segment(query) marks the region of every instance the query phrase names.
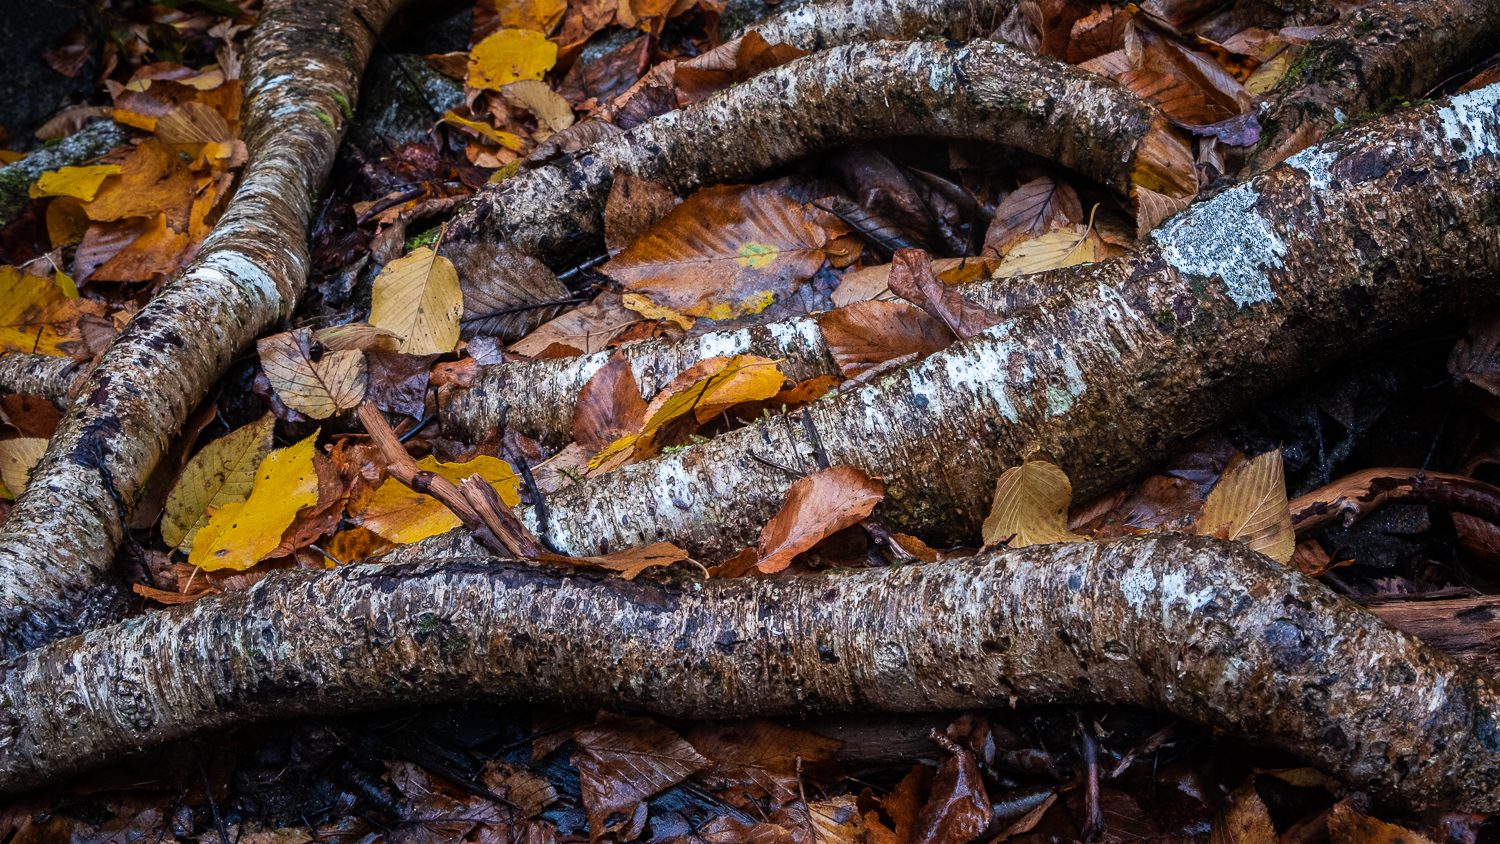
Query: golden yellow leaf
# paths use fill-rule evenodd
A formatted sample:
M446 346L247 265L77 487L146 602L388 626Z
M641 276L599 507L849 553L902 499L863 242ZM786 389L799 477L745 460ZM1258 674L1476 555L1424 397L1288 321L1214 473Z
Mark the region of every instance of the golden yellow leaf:
M1007 254L994 273L994 278L1005 278L1093 262L1095 253L1093 240L1071 229L1063 228L1051 231L1041 236L1014 246Z
M533 30L544 33L551 31L562 18L567 8L566 0L483 0L476 8L476 16L484 6L493 7L500 26Z
M80 201L72 197L56 197L47 202L46 219L50 242L54 248L65 245L76 243L82 240L90 222Z
M1279 448L1246 461L1241 454L1231 461L1208 496L1197 524L1197 533L1243 542L1251 548L1284 563L1291 561L1296 543L1285 486L1281 453Z
M12 495L18 496L24 491L31 472L46 450L49 439L44 437L24 437L0 441L0 480Z
M34 198L52 196L67 196L86 202L93 201L103 181L110 176L119 175L122 169L120 165L94 165L81 167L63 167L56 171L45 172L29 187L29 197Z
M403 338L399 351L409 354L447 353L456 349L463 310L463 296L456 271L451 261L427 247L419 247L407 255L388 263L374 281L369 322L376 327L390 331Z
M395 479L387 479L359 513L353 516L356 523L386 539L399 544L409 544L447 531L459 526L461 522L446 506L431 496L410 489ZM508 462L483 455L465 463L440 463L430 456L418 462L419 467L445 478L457 485L476 473L490 484L508 506L519 504L519 482Z
M442 117L443 121L471 130L476 133L493 141L497 144L513 151L520 151L523 144L522 138L514 134L497 130L487 123L466 119L457 115L453 110L447 110Z
M525 79L502 86L502 93L507 100L513 100L528 109L552 132L559 132L573 125L575 118L572 108L565 99L543 82L537 80Z
M188 562L207 570L230 568L244 571L280 546L283 533L293 522L299 510L317 504L318 480L313 458L317 433L294 445L271 452L258 467L252 492L244 502L227 504L212 515L195 537Z
M514 28L503 28L483 39L470 53L468 84L474 88L498 90L504 85L523 79L539 79L556 64L557 45L547 40L543 34L533 30Z
M258 467L272 448L275 417L269 413L257 422L243 427L208 444L189 461L165 501L161 523L162 536L168 546L185 551L190 550L195 537L213 513L232 503L241 503L248 499L254 487Z
M44 277L34 276L9 266L0 266L0 352L7 351L60 355L65 353L58 347L74 327L79 317L85 314L102 316L106 310L103 303L82 299L70 299L55 280Z
M1005 471L999 479L991 511L982 526L982 537L986 545L1012 538L1008 547L1019 548L1033 545L1083 541L1084 537L1069 532L1066 527L1068 509L1072 495L1071 484L1063 470L1055 465L1042 461L1031 461Z
M363 353L359 351L326 351L315 360L311 350L311 332L306 328L261 339L257 344L263 368L276 393L288 407L314 419L325 419L336 413L357 407L364 398L368 379Z

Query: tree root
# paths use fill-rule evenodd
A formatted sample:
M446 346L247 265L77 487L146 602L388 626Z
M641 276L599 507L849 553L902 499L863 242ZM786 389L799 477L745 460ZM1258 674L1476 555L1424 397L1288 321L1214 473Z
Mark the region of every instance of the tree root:
M0 227L13 221L28 201L30 187L42 173L66 166L76 165L101 156L128 141L131 131L109 119L95 123L54 145L41 148L11 164L0 167Z
M1292 752L1331 774L1400 804L1477 811L1500 809L1500 745L1495 736L1500 704L1491 680L1382 623L1303 576L1238 545L1201 537L1154 536L1109 542L1040 546L949 563L828 576L655 583L433 552L326 572L279 571L245 592L228 593L43 647L12 663L0 679L0 791L21 791L163 741L268 718L481 696L584 709L600 706L677 717L737 717L847 711L943 711L1028 703L1103 702L1154 707Z
M116 618L123 607L122 591L106 573L122 536L121 515L191 411L238 354L269 327L290 314L305 282L308 262L306 235L316 192L329 171L344 124L342 107L356 100L360 72L376 37L360 18L380 27L399 0L274 0L268 3L250 45L245 137L252 156L241 185L222 218L199 250L199 258L135 317L110 347L61 426L0 533L0 655L10 655Z
M49 355L11 353L0 357L0 395L19 393L41 396L60 410L66 410L71 401L70 390L79 376L82 363L71 358Z
M560 268L581 255L603 252L602 211L616 170L659 183L682 195L704 186L744 180L816 152L865 140L912 135L971 138L1007 144L1046 156L1124 194L1139 174L1171 178L1169 162L1182 160L1188 147L1155 109L1116 84L1090 73L995 42L977 41L955 47L944 43L872 43L840 47L781 66L705 101L662 116L548 165L513 177L485 190L451 225L440 252L453 260L463 275L483 277L499 240Z
M935 545L973 542L999 473L1039 448L1055 457L1084 499L1101 493L1170 453L1179 442L1293 380L1397 332L1466 313L1500 296L1491 279L1500 265L1500 226L1479 206L1500 175L1500 85L1404 113L1307 151L1267 174L1188 209L1125 257L1038 276L1044 284L1067 288L981 334L865 386L817 401L805 412L828 459L887 479L888 497L876 512L891 528L917 534ZM702 559L725 558L751 544L796 478L755 458L809 471L813 442L795 420L776 418L562 489L548 497L550 540L563 552L582 556L669 539Z
M737 33L736 37L754 31L771 44L788 44L803 50L816 51L858 42L876 40L917 41L941 36L953 40L969 40L983 37L996 29L1003 21L1011 3L986 3L984 9L969 0L826 0L806 4L749 25Z

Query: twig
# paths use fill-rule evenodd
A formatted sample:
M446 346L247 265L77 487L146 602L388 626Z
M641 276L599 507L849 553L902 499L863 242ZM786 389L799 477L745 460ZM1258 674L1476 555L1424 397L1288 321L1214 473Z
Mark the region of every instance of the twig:
M803 780L803 760L799 753L795 758L796 762L796 769L799 793L807 822L812 844L818 844L817 830L812 818L812 812L806 798Z
M1078 748L1086 769L1085 778L1085 793L1086 819L1081 838L1087 844L1094 844L1102 839L1104 832L1104 820L1100 798L1099 773L1099 745L1093 733L1091 725L1076 710L1074 715L1077 728Z
M819 470L828 470L831 464L808 410L804 409L801 416L802 425L814 449Z
M209 778L201 755L195 743L193 747L195 757L204 784L206 796L221 844L230 844L225 825L212 792L212 785Z
M1500 488L1460 475L1409 468L1375 468L1351 474L1290 502L1293 525L1299 537L1333 524L1351 525L1390 501L1400 500L1406 503L1438 506L1500 524Z

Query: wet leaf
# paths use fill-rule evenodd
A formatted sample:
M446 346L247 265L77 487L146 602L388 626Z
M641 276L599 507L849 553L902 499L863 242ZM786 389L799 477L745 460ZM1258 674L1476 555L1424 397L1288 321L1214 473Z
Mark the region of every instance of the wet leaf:
M361 403L366 393L368 377L363 353L358 351L325 351L315 358L311 345L312 332L306 328L261 339L257 344L263 368L277 394L288 407L313 419L326 419L337 413L355 408Z
M686 739L711 763L698 777L717 791L733 788L737 801L745 791L756 802L769 797L774 808L799 798L797 761L800 756L805 770L810 771L833 759L842 742L763 719L741 721L703 722L693 728Z
M1057 229L1032 240L1013 246L1001 264L995 271L995 278L1004 278L1035 273L1093 262L1095 258L1094 240L1071 229Z
M253 490L243 503L227 503L212 514L195 536L189 558L190 563L209 571L229 568L244 571L280 546L283 532L292 524L299 510L317 504L318 477L314 462L316 432L293 446L271 452L257 468Z
M61 347L84 314L102 315L105 309L102 303L81 299L69 299L54 280L29 274L13 267L0 266L0 350L55 355L66 354Z
M1066 528L1067 514L1072 495L1071 484L1062 469L1048 462L1033 460L1005 471L999 479L991 510L982 527L982 538L986 545L1010 539L1009 548L1020 548L1032 545L1083 541L1084 537L1068 532Z
M550 781L521 765L494 760L487 762L480 776L480 781L488 790L503 797L518 808L523 818L531 818L539 815L559 799L557 791Z
M1041 236L1052 230L1083 222L1083 209L1074 189L1064 182L1043 176L1022 185L1008 195L997 208L985 236L984 255L1004 256L1019 243Z
M409 488L392 477L385 481L366 505L351 518L358 524L394 543L409 544L461 526L461 520L436 498ZM506 504L513 507L519 503L519 480L508 463L495 457L480 456L466 463L439 463L435 457L430 456L418 461L419 468L443 477L457 485L473 475L478 475L491 485Z
M1279 839L1268 811L1254 787L1254 774L1229 796L1229 804L1218 823L1214 824L1213 844L1275 844Z
M948 285L936 278L929 256L920 250L902 249L895 254L887 281L892 292L941 320L960 339L971 337L999 323L1001 318L968 300L956 287Z
M624 580L631 580L647 568L670 565L691 559L686 551L669 542L659 542L644 546L618 551L603 555L586 557L565 557L548 554L540 555L539 560L566 565L586 564L618 572Z
M846 378L852 378L884 362L914 354L921 358L948 347L956 338L942 321L911 305L895 302L863 301L818 316L818 324L830 353Z
M730 186L707 188L692 195L602 268L603 272L655 304L689 316L723 320L762 310L812 276L823 262L828 235L822 226L809 219L802 206L778 193L758 187Z
M0 441L0 480L12 497L17 497L24 491L32 470L45 453L49 439L38 437L22 437Z
M629 362L622 353L616 351L599 371L594 374L579 392L573 418L573 439L591 452L598 451L619 438L640 432L645 425L647 404L641 395Z
M972 752L934 731L932 737L946 753L946 758L934 777L929 798L913 824L911 841L926 844L966 844L980 836L990 821L991 803Z
M676 733L649 718L630 718L601 712L594 724L574 730L574 739L578 748L571 760L579 772L583 804L586 811L591 841L598 841L611 831L619 841L630 841L642 834L647 816L646 799L684 780L707 765L707 761Z
M86 202L93 202L102 184L108 177L121 174L122 169L120 165L93 165L78 167L63 167L58 170L42 173L29 189L29 196L33 198L44 197L70 197Z
M1241 455L1232 461L1208 496L1198 523L1198 533L1243 542L1251 548L1284 563L1291 560L1296 543L1285 486L1280 449L1247 460Z
M473 88L499 90L505 85L522 79L539 79L556 64L558 48L538 31L514 28L502 28L479 42L470 53L468 84Z
M782 508L763 529L760 537L758 569L764 573L774 573L785 569L797 555L811 548L823 539L864 519L884 497L884 484L854 467L835 466L800 479L792 485Z
M1429 838L1402 827L1362 815L1345 801L1341 801L1330 809L1327 823L1331 844L1434 844Z
M403 338L399 351L409 354L431 354L452 352L457 345L464 306L463 295L453 263L427 247L419 247L407 255L388 263L374 281L369 322L376 327L390 331Z
M616 172L604 213L605 243L611 257L616 256L683 201L667 188L623 172Z
M548 33L560 22L567 7L567 0L478 0L473 9L473 39L477 43L501 28L513 28L531 30L541 33Z
M260 465L272 448L275 416L267 413L260 421L241 428L208 444L189 461L166 499L161 524L163 540L169 547L184 551L189 550L199 530L207 524L212 514L228 505L245 502L252 492Z

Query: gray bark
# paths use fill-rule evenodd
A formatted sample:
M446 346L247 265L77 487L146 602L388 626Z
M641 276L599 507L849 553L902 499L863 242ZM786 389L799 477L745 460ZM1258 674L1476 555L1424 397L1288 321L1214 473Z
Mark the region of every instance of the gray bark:
M71 401L69 390L84 364L69 357L33 354L11 353L0 357L0 394L22 393L40 396L61 410L65 410Z
M43 147L12 163L0 168L0 227L10 223L20 212L29 198L29 188L41 174L67 166L76 166L103 155L115 147L125 144L130 136L129 129L109 119L91 125L55 145Z

